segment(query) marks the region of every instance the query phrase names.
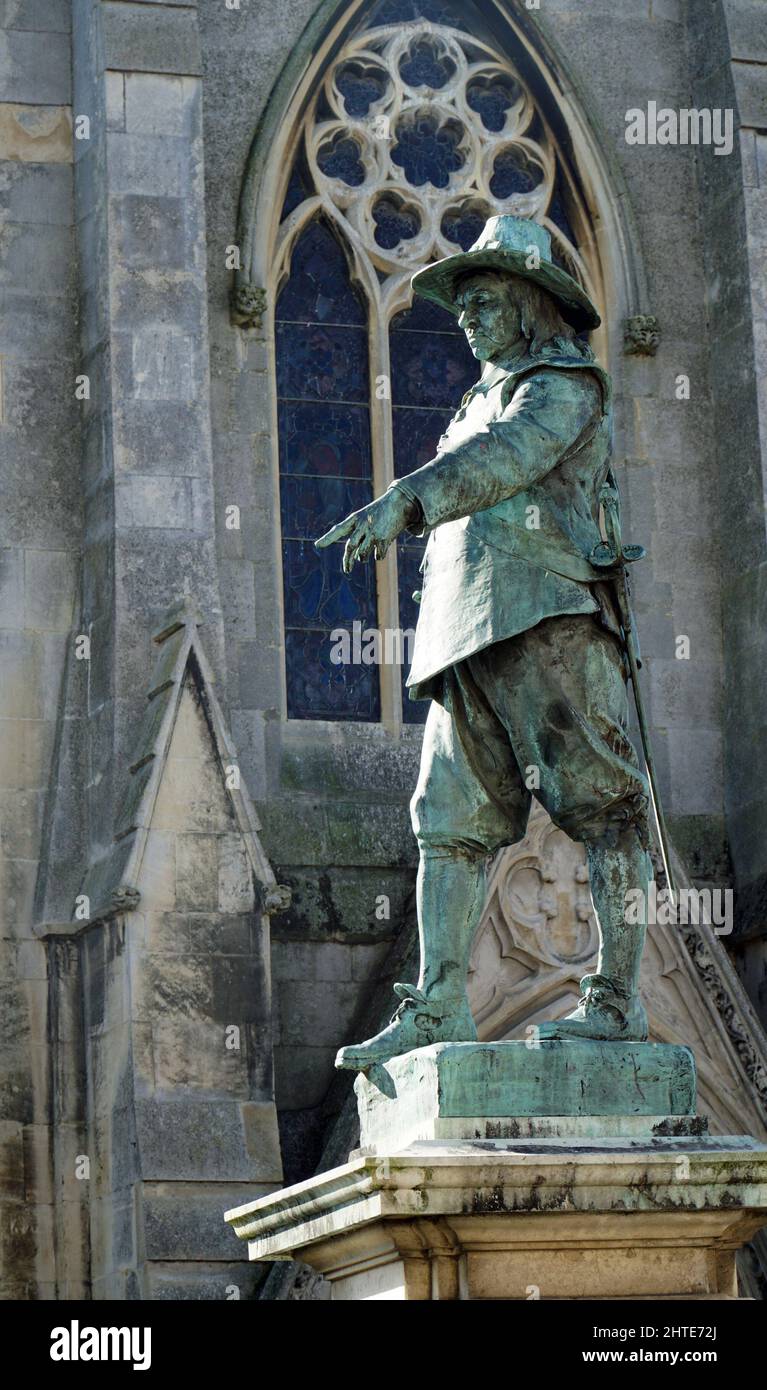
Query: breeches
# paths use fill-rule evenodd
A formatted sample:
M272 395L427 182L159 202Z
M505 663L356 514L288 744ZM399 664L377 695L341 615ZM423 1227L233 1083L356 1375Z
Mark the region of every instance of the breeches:
M524 838L533 794L544 807L554 823L576 841L615 844L620 833L633 823L647 848L648 787L628 735L628 701L622 654L618 641L589 614L549 618L523 633L490 646L445 671L440 701L432 701L425 729L419 779L411 804L412 825L423 855L485 857Z

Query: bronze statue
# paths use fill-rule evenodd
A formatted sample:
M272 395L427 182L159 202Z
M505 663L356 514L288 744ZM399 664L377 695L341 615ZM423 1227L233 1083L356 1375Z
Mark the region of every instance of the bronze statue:
M649 890L648 785L628 736L626 618L605 575L605 543L599 527L600 498L610 477L611 382L577 332L599 325L599 314L581 287L553 262L546 229L526 219L492 217L475 246L415 274L413 289L456 313L475 356L484 364L481 378L463 399L431 461L391 485L381 498L342 521L316 542L319 548L345 539L343 566L383 555L402 531L429 536L412 668L408 680L412 698L431 698L411 821L419 844L418 903L421 961L418 986L394 985L401 1002L389 1026L373 1039L340 1050L336 1065L361 1070L427 1043L477 1039L466 993L469 952L484 902L485 866L489 856L524 837L533 790L557 826L585 845L601 942L596 972L583 978L581 1002L567 1018L539 1025L540 1038L644 1041L648 1022L637 989L646 926L626 923L628 890Z

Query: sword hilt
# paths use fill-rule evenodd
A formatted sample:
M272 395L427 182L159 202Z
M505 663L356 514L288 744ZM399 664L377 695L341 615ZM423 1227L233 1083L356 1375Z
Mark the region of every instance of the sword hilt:
M590 562L594 567L607 569L616 567L620 563L633 563L645 557L647 549L640 545L624 545L619 553L605 540L592 547L589 557Z
M589 558L592 565L597 568L604 569L614 568L621 564L633 563L645 557L646 551L642 545L624 545L622 540L620 516L619 493L613 481L607 481L601 487L599 497L600 504L603 510L606 538L592 548Z

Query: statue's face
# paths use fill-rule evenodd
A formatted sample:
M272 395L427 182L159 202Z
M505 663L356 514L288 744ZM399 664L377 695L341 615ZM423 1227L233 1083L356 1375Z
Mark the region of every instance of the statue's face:
M472 353L481 362L501 357L521 340L521 316L515 302L512 277L484 271L463 281L456 296L456 303L460 310L458 322L466 334Z

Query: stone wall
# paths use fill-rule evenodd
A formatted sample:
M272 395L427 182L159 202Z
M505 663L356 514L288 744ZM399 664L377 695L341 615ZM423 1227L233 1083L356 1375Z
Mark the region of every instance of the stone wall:
M739 143L734 158L700 161L701 225L706 276L720 546L724 656L725 739L724 792L728 834L738 895L735 959L763 1020L767 1015L767 960L765 950L765 916L767 912L767 850L763 831L767 791L763 670L766 656L767 533L765 507L765 459L767 455L767 302L765 297L767 182L767 10L759 0L725 0L697 6L698 22L691 31L691 76L696 105L735 106L740 117Z
M79 407L73 391L78 351L76 316L72 169L70 7L66 0L17 0L2 6L0 46L0 298L0 859L0 1053L0 1132L2 1136L2 1211L0 1217L0 1297L45 1296L53 1287L53 1192L49 1162L51 1112L47 1040L47 973L45 947L32 936L35 885L59 714L66 645L77 594L82 509L78 428Z

